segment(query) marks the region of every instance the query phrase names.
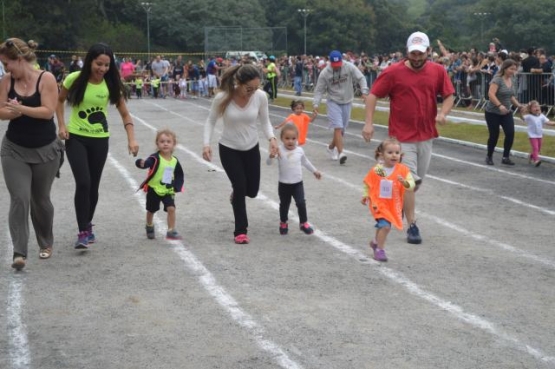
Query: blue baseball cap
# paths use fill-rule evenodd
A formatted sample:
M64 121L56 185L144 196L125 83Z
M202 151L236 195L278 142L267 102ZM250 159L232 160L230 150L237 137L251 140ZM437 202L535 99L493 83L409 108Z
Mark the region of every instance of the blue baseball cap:
M330 63L332 67L341 67L342 65L342 55L340 51L334 50L329 54L329 57Z

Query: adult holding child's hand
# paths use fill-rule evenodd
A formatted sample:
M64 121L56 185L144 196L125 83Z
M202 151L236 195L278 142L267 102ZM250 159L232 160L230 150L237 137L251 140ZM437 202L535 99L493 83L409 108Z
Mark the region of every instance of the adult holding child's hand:
M223 122L223 130L219 143L219 154L222 165L232 185L233 191L230 197L235 219L234 240L236 244L246 244L250 241L247 235L248 222L246 206L246 196L253 198L257 196L260 184L261 158L259 144L258 125L259 120L264 135L269 141L269 155L278 155L279 151L277 142L270 122L268 108L268 100L266 94L260 89L261 77L260 71L256 66L248 64L228 68L223 75L220 86L222 91L215 96L205 125L204 134L203 158L208 161L212 161L212 152L210 144L216 123L221 117Z

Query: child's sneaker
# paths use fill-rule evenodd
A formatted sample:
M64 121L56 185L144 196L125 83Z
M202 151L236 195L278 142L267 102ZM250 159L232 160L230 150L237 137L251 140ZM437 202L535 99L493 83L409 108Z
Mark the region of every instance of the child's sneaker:
M300 224L300 230L304 232L304 233L308 235L313 234L314 230L313 229L308 222L307 222Z
M385 262L388 260L384 249L376 249L374 252L374 259L377 261Z
M248 244L250 241L249 237L245 234L240 234L236 236L235 236L234 240L236 244Z
M281 235L285 235L288 234L288 223L284 222L280 222L279 231Z
M88 242L89 236L89 232L87 231L83 231L78 233L78 238L74 246L75 249L88 249L89 245L89 240Z
M150 225L147 225L145 226L147 238L150 239L155 239L155 229L154 225L148 226Z
M166 239L173 240L181 240L182 238L182 237L179 233L179 232L174 229L175 230L167 231L166 235Z
M89 223L87 227L87 232L89 232L88 241L89 244L94 243L95 243L96 239L94 234L92 228L94 225L95 224Z
M374 241L376 240L372 240L371 242L370 240L370 246L374 252L376 251L378 246L376 242Z

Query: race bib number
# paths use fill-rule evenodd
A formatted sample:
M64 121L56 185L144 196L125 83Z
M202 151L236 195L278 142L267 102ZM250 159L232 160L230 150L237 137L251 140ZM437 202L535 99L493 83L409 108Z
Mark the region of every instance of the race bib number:
M173 180L173 168L171 167L166 167L163 174L162 181L160 181L164 184L171 184Z
M380 181L380 188L379 197L382 198L386 199L390 199L392 198L393 188L393 181L384 179Z

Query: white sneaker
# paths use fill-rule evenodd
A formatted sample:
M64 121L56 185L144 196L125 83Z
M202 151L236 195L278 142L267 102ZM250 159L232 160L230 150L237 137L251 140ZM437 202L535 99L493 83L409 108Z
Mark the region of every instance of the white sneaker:
M346 154L343 153L345 152L341 152L338 156L339 163L342 165L346 163L347 158Z
M330 149L329 147L326 147L326 149L329 155L331 160L338 160L338 154L337 149L335 146L334 149Z

